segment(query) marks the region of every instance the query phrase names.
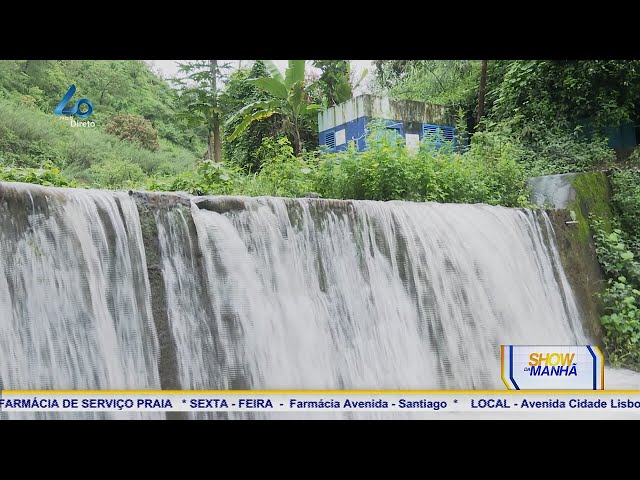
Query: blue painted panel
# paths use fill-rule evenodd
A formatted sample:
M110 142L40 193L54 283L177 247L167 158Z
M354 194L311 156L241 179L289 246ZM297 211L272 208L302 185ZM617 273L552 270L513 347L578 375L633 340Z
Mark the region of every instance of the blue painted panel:
M609 141L608 143L610 147L617 150L622 149L634 148L637 144L634 125L630 124L623 124L617 127L611 127L606 129L606 135Z
M627 122L614 126L610 126L599 130L599 133L607 138L609 147L618 150L624 150L635 147L638 143L635 132L635 128L632 122ZM590 141L594 138L594 130L593 123L589 121L585 121L579 124L582 128L582 133L585 140Z
M356 141L357 147L359 151L363 150L367 144L365 140L366 134L365 129L370 120L368 117L361 117L354 120L331 128L321 132L319 132L319 143L326 151L333 152L346 150L351 141ZM330 146L331 142L329 141L332 134L335 136L335 132L345 129L346 143L331 148Z
M346 150L351 141L356 141L358 151L363 151L366 147L367 125L372 119L368 117L361 117L352 121L328 129L319 133L319 143L326 151L333 152ZM440 128L442 138L447 141L452 141L455 147L455 129L451 126L423 124L418 133L421 141L426 133L435 131ZM404 140L405 136L405 131L404 122L390 119L383 120L389 130L395 130ZM343 129L345 130L346 143L342 145L333 146L333 140L336 132ZM440 148L444 142L438 141L435 148Z
M445 142L452 142L452 144L455 148L456 144L455 129L450 126L430 124L423 124L422 133L421 139L427 136L433 136L435 139L435 145L436 149L440 149Z

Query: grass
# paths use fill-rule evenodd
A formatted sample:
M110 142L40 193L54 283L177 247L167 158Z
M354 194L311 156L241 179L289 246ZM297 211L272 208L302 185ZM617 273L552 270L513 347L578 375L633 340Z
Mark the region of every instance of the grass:
M195 167L196 158L192 153L167 141L161 141L159 151L152 152L127 141L121 140L102 131L100 123L94 128L85 128L71 127L68 120L31 108L16 105L0 100L0 166L9 167L18 167L41 168L46 165L52 165L60 169L63 175L70 179L86 185L101 184L101 178L96 177L96 172L104 172L113 166L115 171L122 171L122 164L127 163L135 172L136 179L140 176L139 171L143 176L172 175Z

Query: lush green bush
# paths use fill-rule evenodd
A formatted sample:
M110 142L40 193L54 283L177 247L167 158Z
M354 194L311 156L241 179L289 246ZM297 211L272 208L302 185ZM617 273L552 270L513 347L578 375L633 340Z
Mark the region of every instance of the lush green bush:
M640 264L635 259L635 254L628 249L628 236L619 228L614 228L611 233L607 233L603 227L603 223L599 219L592 222L595 229L596 252L603 269L609 276L613 277L624 275L630 282L640 287Z
M150 121L138 115L126 114L119 114L112 117L105 126L105 131L121 139L136 143L145 148L151 151L157 151L160 147L157 133Z
M623 229L630 235L630 248L634 251L636 255L640 256L640 172L631 170L614 170L610 176L613 189L612 201L620 218Z
M605 167L615 161L615 151L608 147L607 139L601 138L596 138L588 140L578 135L557 132L547 134L535 141L523 142L523 150L522 161L531 176L576 172L590 171L599 166Z
M615 366L622 366L640 370L640 264L635 259L635 255L629 250L624 232L617 228L610 233L605 232L601 220L593 219L592 224L595 234L596 250L599 262L609 277L608 286L601 295L605 314L601 319L605 332L604 342L610 362Z
M18 167L40 167L49 161L60 167L65 165L59 161L61 157L61 139L67 133L63 125L51 116L49 118L39 112L13 105L7 102L0 102L0 164Z
M626 367L640 370L640 308L640 290L632 287L623 275L615 279L609 279L608 287L601 296L603 301L606 313L601 320L606 333L605 344L609 359L612 365Z
M216 163L210 160L202 161L195 170L182 173L174 177L155 178L147 182L145 187L152 190L171 191L183 191L196 195L240 195L257 196L264 195L297 197L313 190L314 156L309 154L305 157L296 157L293 153L293 149L288 139L284 137L276 138L266 136L256 156L264 159L259 173L255 174L247 173L238 166L229 162Z
M629 164L631 164L631 166L636 167L640 166L640 148L635 148L631 154L628 159Z
M511 144L502 142L496 136L489 134L476 134L470 150L463 154L454 152L451 145L435 148L435 139L423 139L418 152L411 152L406 149L401 138L390 135L383 125L375 122L370 125L370 132L367 138L367 149L359 153L352 144L346 151L321 155L315 182L317 192L325 197L382 200L400 199L419 201L432 201L458 203L482 203L521 206L528 204L524 172L517 160L519 151Z
M509 143L518 149L517 156L519 161L525 169L527 176L535 176L575 172L589 171L601 166L605 167L615 161L615 151L608 146L607 140L602 137L589 137L579 128L569 132L560 128L548 128L542 122L535 123L531 122L523 124L522 115L515 115L511 118L500 122L486 121L486 130L500 139L502 143ZM476 133L474 140L478 139Z
M260 171L256 178L260 190L268 190L270 195L296 197L313 190L314 186L312 173L315 168L314 164L307 161L312 156L305 156L295 157L292 145L286 137L282 136L276 139L272 137L265 137L257 153L257 157L262 159Z
M69 180L63 176L57 168L50 164L46 164L44 168L7 167L0 167L0 181L9 182L20 182L36 184L47 186L54 186L63 187L78 186L75 182Z
M536 122L542 122L549 126L561 125L565 128L588 120L599 128L615 126L636 116L636 106L640 98L640 60L499 60L492 65L490 69L503 74L493 82L488 82L487 96L491 104L490 115L499 119L513 118L516 113L522 120L522 126Z
M210 160L206 160L201 162L195 170L190 170L177 175L173 177L155 178L148 181L145 186L147 189L163 191L180 191L187 192L193 195L226 195L241 194L243 182L245 178L240 168L235 166L224 163L217 163Z
M139 183L145 178L145 174L140 166L134 163L118 158L111 158L99 164L92 165L89 171L95 183L101 187L114 189L134 186Z

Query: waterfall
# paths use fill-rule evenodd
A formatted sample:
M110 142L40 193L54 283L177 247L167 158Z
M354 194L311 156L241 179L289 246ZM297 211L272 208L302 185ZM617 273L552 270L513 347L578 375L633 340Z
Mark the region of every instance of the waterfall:
M159 388L157 367L158 344L150 308L150 293L145 264L145 255L136 205L126 193L56 189L16 184L2 184L0 195L0 383L4 389L142 389Z
M546 245L544 231L551 228L547 218L529 211L479 205L451 205L398 202L351 202L338 209L313 200L257 199L233 199L243 207L222 213L210 210L213 204L223 206L228 199L209 200L209 210L192 205L192 216L203 257L206 290L215 311L209 334L202 335L201 325L183 321L184 310L171 322L182 337L199 338L203 346L218 342L217 350L226 355L218 364L226 365L225 383L207 386L233 389L233 381L254 389L501 389L499 347L501 343L548 344L585 343L577 309L554 249ZM198 356L206 349L188 346L178 352L190 368L198 364L203 372L211 358ZM191 292L167 287L169 304L186 295ZM192 278L193 268L171 273L182 279ZM196 389L202 382L183 386ZM195 328L185 336L184 328ZM187 266L183 257L177 263Z
M500 344L585 344L591 341L583 331L579 310L561 265L551 222L544 212L482 205L232 197L194 197L56 188L0 183L0 389L161 389L171 385L184 389L500 389ZM639 388L638 373L608 369L607 388ZM35 416L12 413L11 418ZM117 415L94 414L100 418Z

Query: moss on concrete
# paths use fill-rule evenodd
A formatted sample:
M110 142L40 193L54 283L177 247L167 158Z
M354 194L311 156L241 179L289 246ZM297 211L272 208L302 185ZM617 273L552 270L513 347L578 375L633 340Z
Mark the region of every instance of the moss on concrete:
M600 319L603 311L602 305L597 294L602 291L605 285L604 276L596 257L594 245L589 236L586 240L582 238L578 226L581 224L566 224L571 218L568 210L548 210L547 212L554 228L555 237L562 266L566 276L572 288L581 315L583 326L586 332L593 340L597 344L602 347L603 331ZM584 218L578 221L585 222Z
M601 172L592 172L577 175L571 182L576 194L575 200L567 206L567 210L573 210L576 216L578 231L578 239L582 242L590 242L592 235L589 219L590 214L595 216L603 220L603 226L607 231L611 231L611 222L613 218L613 214L610 203L611 193L611 188L607 176Z
M601 172L592 172L577 175L569 181L576 192L575 198L565 209L549 210L548 213L553 224L561 261L563 268L575 294L583 319L583 325L596 344L602 346L603 330L600 319L604 311L598 295L606 286L605 276L597 260L589 217L593 215L603 220L604 228L611 229L613 214L610 203L611 189L607 176ZM572 221L571 210L575 213L576 224L567 222Z

